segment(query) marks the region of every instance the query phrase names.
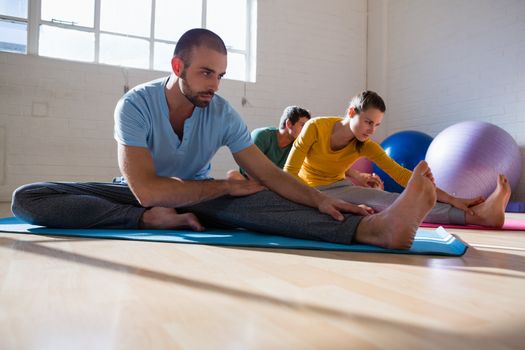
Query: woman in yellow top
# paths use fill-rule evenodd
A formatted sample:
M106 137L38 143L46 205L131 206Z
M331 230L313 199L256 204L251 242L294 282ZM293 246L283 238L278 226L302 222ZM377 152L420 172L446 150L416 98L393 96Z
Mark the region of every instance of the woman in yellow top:
M346 174L356 176L354 172L349 172L350 166L360 157L368 158L392 177L396 182L405 187L412 172L400 165L387 155L379 144L370 139L382 121L386 107L381 97L373 91L364 91L351 100L346 117L321 117L312 119L306 123L300 135L295 141L286 163L284 169L306 184L335 197L354 203L365 204L371 207L377 212L386 209L400 195L375 188L355 186L346 178ZM503 225L505 208L511 192L507 179L502 175L498 176L496 190L485 200L480 197L471 199L457 198L437 188L438 203L425 219L426 222L445 224L473 224L499 227ZM378 183L373 174L362 174L358 180L362 183Z

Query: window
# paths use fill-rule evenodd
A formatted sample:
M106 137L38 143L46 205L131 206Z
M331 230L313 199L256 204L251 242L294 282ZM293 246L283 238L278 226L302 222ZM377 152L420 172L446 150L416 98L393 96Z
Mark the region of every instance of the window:
M5 51L19 53L27 53L27 30L28 8L27 0L0 0L0 50Z
M165 71L171 71L170 60L177 41L187 29L199 27L207 28L222 36L228 50L228 68L226 78L247 81L255 81L255 12L256 0L75 0L0 0L0 51L35 54L50 57L79 61Z

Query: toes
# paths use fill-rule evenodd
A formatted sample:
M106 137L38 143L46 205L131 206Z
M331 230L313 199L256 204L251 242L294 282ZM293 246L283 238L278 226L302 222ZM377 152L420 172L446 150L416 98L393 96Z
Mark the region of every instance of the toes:
M414 169L414 171L415 173L424 175L429 169L427 162L423 160L418 163L418 164Z
M184 218L185 224L186 225L192 228L193 230L198 231L202 231L205 229L204 228L200 223L198 219L195 215L191 213L186 213L188 214L183 214Z

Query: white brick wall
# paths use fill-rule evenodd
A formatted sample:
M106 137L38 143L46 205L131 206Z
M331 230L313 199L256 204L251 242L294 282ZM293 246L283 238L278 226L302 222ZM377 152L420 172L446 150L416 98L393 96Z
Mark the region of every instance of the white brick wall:
M0 53L0 200L9 200L12 192L17 186L30 182L52 180L89 181L107 181L118 174L115 143L112 137L113 109L123 90L125 72L121 68L63 61L39 57ZM258 0L257 82L245 84L227 80L222 83L220 94L230 100L244 117L250 129L261 126L276 125L284 107L291 104L303 105L315 114L338 114L343 112L350 96L365 86L366 56L366 0L330 0L326 1L274 0ZM226 171L235 166L227 150L221 149L214 159L212 176L223 177ZM127 73L131 86L162 76L163 73L129 69ZM245 87L249 105L242 107L241 100Z
M381 1L373 0L387 7L385 20L381 23L386 27L387 38L381 49L386 52L387 62L385 82L375 81L374 87L386 82L387 98L387 113L383 127L386 136L403 129L420 130L433 136L452 124L467 120L479 120L493 123L501 127L511 134L520 146L525 159L525 0L432 0L420 1L398 0ZM525 168L519 187L513 196L513 200L525 200ZM369 71L381 66L369 59ZM374 45L379 46L376 42L382 38L371 37Z
M343 112L350 97L365 87L378 91L387 101L387 116L377 135L379 140L401 129L416 129L433 135L456 122L473 119L493 122L512 134L525 153L525 1L499 0L351 0L306 1L292 0L258 0L257 83L245 83L224 80L219 93L231 101L244 117L250 129L276 124L283 108L291 104L303 105L315 115L339 114ZM113 107L122 93L125 73L121 68L63 61L37 57L0 53L0 200L8 200L14 188L24 183L49 180L106 181L118 173L112 130ZM213 161L213 176L220 178L234 163L227 150L221 149ZM159 77L164 73L131 69L127 71L131 86ZM525 200L525 171L513 200ZM245 108L240 105L244 90L249 103Z

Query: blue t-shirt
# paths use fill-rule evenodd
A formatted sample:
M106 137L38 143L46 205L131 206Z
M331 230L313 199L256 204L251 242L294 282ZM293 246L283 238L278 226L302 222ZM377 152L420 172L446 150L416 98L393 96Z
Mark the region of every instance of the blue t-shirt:
M176 177L186 180L197 180L208 179L211 166L210 161L221 146L227 146L233 154L250 146L252 141L246 125L240 116L226 100L216 94L209 105L205 108L195 107L191 117L185 121L182 141L174 131L169 120L169 112L164 89L168 78L162 78L137 86L121 98L116 107L114 115L115 122L114 137L118 143L125 145L145 147L149 149L152 155L157 175L165 177Z

